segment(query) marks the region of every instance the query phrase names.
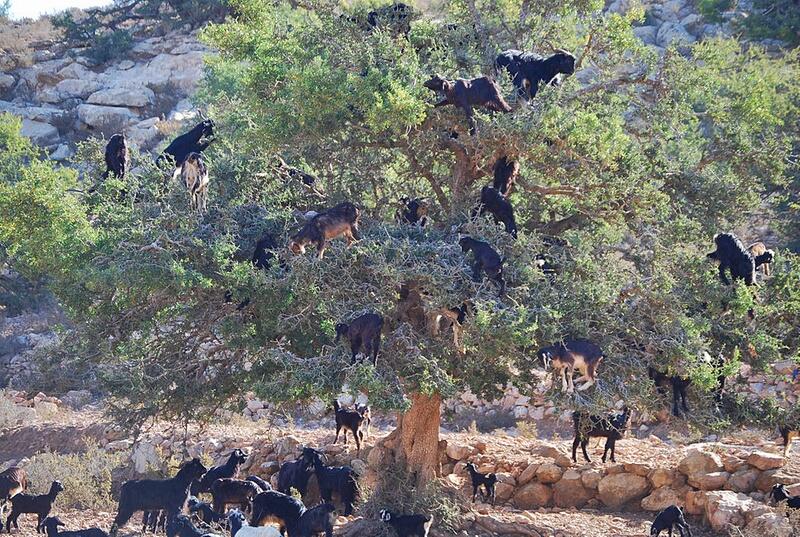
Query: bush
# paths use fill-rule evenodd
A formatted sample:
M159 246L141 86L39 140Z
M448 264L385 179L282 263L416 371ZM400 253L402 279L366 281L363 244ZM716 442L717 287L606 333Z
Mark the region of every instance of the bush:
M116 30L99 36L91 47L87 52L88 57L99 64L105 63L113 59L124 57L124 56L133 46L133 35L128 30Z
M29 477L31 490L36 493L46 493L53 479L61 481L65 488L58 501L62 507L92 510L111 510L114 506L112 495L113 474L122 467L123 458L121 454L109 454L96 445L90 445L85 452L76 454L62 454L54 452L41 453L34 456L25 468Z
M697 0L697 9L708 21L719 22L722 20L722 13L729 10L733 7L733 0Z
M13 402L6 398L4 392L0 390L0 431L14 427L20 424L26 414L26 408L17 406Z
M750 36L757 39L772 38L779 39L793 46L800 44L800 8L794 0L754 0L753 11L741 24Z

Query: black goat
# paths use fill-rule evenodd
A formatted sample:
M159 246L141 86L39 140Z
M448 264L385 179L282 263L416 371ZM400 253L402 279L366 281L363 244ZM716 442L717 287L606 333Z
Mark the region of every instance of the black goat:
M189 517L183 514L180 514L170 519L166 527L166 533L167 537L197 537L212 536L213 534L200 530L194 525Z
M580 444L585 460L591 463L586 448L591 437L603 437L607 438L601 462L605 463L609 449L611 454L611 461L615 463L615 444L617 440L621 439L627 427L630 416L630 409L626 405L621 414L612 414L605 417L601 416L591 415L585 412L573 412L573 418L574 432L575 436L572 448L572 460L577 463L576 453L578 445Z
M247 454L240 449L235 449L229 456L225 463L211 468L206 472L200 480L192 484L191 493L196 496L200 493L205 492L210 492L213 483L219 479L226 478L234 478L238 476L241 466L247 461Z
M273 236L269 234L265 233L256 243L252 259L252 263L256 268L263 269L268 269L275 258L275 254L272 250L278 249L278 245Z
M334 467L325 465L318 451L308 448L303 448L303 459L312 465L318 482L321 496L325 502L332 502L332 492L338 492L345 507L343 515L348 516L352 514L355 501L358 493L357 480L355 472L351 467L345 466Z
M335 326L336 336L334 343L337 343L342 336L346 337L350 343L352 355L351 365L355 363L359 352L373 359L373 365L377 365L377 356L379 351L381 340L381 332L385 321L381 315L374 313L366 313L354 319L348 324L344 323L340 323Z
M493 188L499 192L502 196L507 197L510 193L519 173L520 166L518 162L513 160L509 160L507 156L502 156L496 161L493 168Z
M514 85L520 95L527 100L536 96L541 84L558 85L558 74L572 75L575 71L576 58L570 53L563 51L557 52L546 59L534 53L528 53L513 49L504 51L498 55L495 61L496 68L498 72L502 69L506 70L511 78Z
M473 504L476 500L477 495L480 490L482 499L490 501L492 505L495 505L496 497L495 486L497 482L497 476L493 473L483 474L478 472L477 468L473 462L467 462L465 467L470 476L473 490L472 497Z
M716 250L706 255L709 258L719 261L719 278L726 286L731 283L728 279L726 273L729 270L734 281L738 279L743 279L747 285L755 285L755 261L752 255L735 235L728 233L717 234L714 238L716 246Z
M194 127L188 132L181 135L174 139L164 150L157 160L159 166L161 162L171 159L176 167L180 167L186 158L191 153L200 153L206 149L213 140L215 123L210 119L205 119Z
M306 461L305 457L301 456L295 460L283 463L278 473L277 490L284 494L291 494L292 487L299 492L301 496L305 496L307 491L308 483L312 470L312 465Z
M171 518L183 510L188 498L191 484L196 480L201 478L207 471L199 459L195 458L184 464L173 478L162 480L148 479L127 481L121 485L118 512L112 525L110 533L112 537L116 535L120 527L125 526L135 511L156 511L163 510L167 512L167 517Z
M52 516L45 519L43 526L45 529L47 537L109 537L107 533L97 527L79 530L65 531L59 531L57 526L65 526L65 523L61 521L58 517Z
M332 503L324 502L313 508L306 510L300 517L297 527L297 531L298 537L312 537L324 532L326 537L333 537L333 528L336 516L334 515L335 507Z
M189 513L195 515L199 520L205 524L219 523L224 520L224 516L214 511L213 506L200 500L194 496L190 496L187 501L187 505Z
M786 500L787 506L792 509L800 509L800 496L790 496L784 484L775 484L770 492L770 498L774 500L777 504Z
M6 522L7 530L10 533L12 525L19 530L17 519L22 514L37 514L37 523L36 527L37 533L43 533L43 521L48 517L54 503L58 494L64 490L64 487L60 481L53 481L48 493L43 495L35 495L24 493L18 494L11 498L11 502L12 506L11 511Z
M680 507L674 505L670 505L659 513L654 520L651 526L650 533L651 537L657 537L663 530L668 530L670 537L672 537L673 527L677 527L681 537L691 537L691 531L684 517L684 514ZM686 536L684 536L684 530L686 530Z
M264 491L273 490L270 484L260 477L256 475L250 475L245 479L254 483L258 486Z
M360 452L361 442L363 440L364 434L360 429L365 417L359 411L343 408L339 404L338 400L333 399L333 408L335 413L336 429L336 434L334 444L337 444L340 431L344 430L344 443L347 444L347 431L351 432L355 440L357 447L357 452Z
M670 385L672 392L673 404L672 411L675 416L681 417L681 407L685 413L690 412L687 402L687 388L691 383L691 379L682 377L678 375L669 375L661 372L649 365L648 370L648 376L655 384L657 389L662 395L666 395L666 387Z
M481 273L485 273L486 277L500 285L500 296L504 295L505 291L506 283L503 277L503 264L505 259L500 257L499 255L488 243L474 239L470 237L463 237L458 241L463 253L468 253L471 249L474 256L474 260L472 265L473 273L473 279L476 281L481 281Z
M261 487L252 481L229 478L222 478L217 480L211 485L212 501L213 509L218 513L223 513L228 504L239 504L244 510L248 509L254 497L263 491Z
M250 524L252 526L259 526L270 522L278 524L282 535L288 529L290 536L294 536L299 523L300 518L305 511L305 507L301 501L296 499L291 496L275 491L267 491L261 493L256 496L253 502L253 509Z
M104 180L112 173L117 178L124 178L130 163L127 143L124 134L114 134L109 140L105 148L105 158L106 170L103 175Z
M484 186L481 191L480 203L473 211L473 217L478 214L482 215L488 212L494 217L495 222L503 224L506 232L510 233L515 239L517 236L517 228L511 203L497 190L494 187Z
M424 515L397 515L386 509L380 510L380 517L382 521L392 526L399 537L428 537L429 530L433 523L432 517Z

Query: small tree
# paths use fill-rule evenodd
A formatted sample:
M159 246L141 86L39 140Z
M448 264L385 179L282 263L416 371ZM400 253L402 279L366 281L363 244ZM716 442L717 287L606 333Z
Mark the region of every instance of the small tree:
M234 20L207 28L203 36L220 51L210 59L202 95L221 132L207 154L212 172L210 211L201 218L187 210L186 193L145 160L137 159L141 172L122 181L108 180L89 196L66 193L75 176L30 159L29 148L0 153L0 238L23 273L45 273L83 334L81 354L97 361L121 422L133 425L151 418L208 420L219 406L234 406L249 389L274 402L334 397L344 384L367 393L375 406L399 411L398 428L383 442L387 452L424 482L438 474L440 400L466 387L487 398L511 381L522 387L534 381L535 349L565 337L589 337L606 352L597 387L572 398L553 392L557 405L603 408L619 396L641 409L654 407L646 363L688 371L701 387L712 388L716 370L704 355L742 356L755 364L798 353L798 262L784 251L776 277L760 290L758 305L747 288L720 286L705 255L715 232L744 222L772 192L785 186L798 97L796 52L774 59L752 44L743 49L735 40L713 40L657 57L634 38L631 26L643 13L603 14L595 2L451 2L438 20L419 12L405 36L388 19L376 29L362 24L367 9L356 6L344 18L334 2L290 3L237 0ZM462 111L432 107L434 95L421 85L433 72L456 78L490 73L496 52L511 47L546 52L559 46L577 52L579 72L559 88L545 87L531 105L514 102L514 113L491 115L478 109L478 134L470 137ZM363 208L362 240L347 250L336 240L322 261L281 251L269 270L256 270L249 261L256 240L266 231L283 243L302 223L294 211L318 210L348 199ZM511 198L522 231L516 241L489 219L468 217L496 159L504 154L522 163L520 185ZM422 290L424 311L472 302L476 313L465 323L463 355L446 336L433 336L424 321L405 314L397 291L409 283ZM333 344L334 326L369 310L386 316L386 333L377 365L350 362L348 350ZM506 259L508 294L501 299L491 282L474 282L457 240L463 234L489 241ZM423 230L393 223L394 202L403 194L430 198L433 224ZM275 155L320 177L313 192L274 169ZM90 182L100 177L100 145L84 144L76 159ZM560 270L552 283L535 266L537 253L550 255ZM9 126L0 144L20 145ZM498 77L506 97L515 94L505 76ZM747 323L746 311L755 306L758 324Z

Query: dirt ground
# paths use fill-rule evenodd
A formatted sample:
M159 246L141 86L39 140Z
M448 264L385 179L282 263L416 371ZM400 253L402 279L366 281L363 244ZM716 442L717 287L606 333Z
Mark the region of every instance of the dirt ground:
M493 534L479 530L457 534L463 537L480 537L512 535L546 537L647 537L653 514L552 508L525 512L503 507L494 508L479 504L464 516L489 517L526 528L516 533ZM106 427L99 412L64 412L51 420L0 433L0 462L33 455L44 450L51 450L67 453L79 451L87 437L101 438ZM523 468L534 462L546 461L536 450L545 443L555 446L568 456L572 450L568 423L549 422L534 430L514 431L498 430L491 433L442 433L443 439L460 444L473 444L480 441L488 445L484 457L507 462L510 466ZM631 435L617 443L617 462L622 463L645 463L649 465L668 467L676 465L691 444L684 432L677 431L678 423L671 428L659 426L638 438ZM315 423L313 427L276 427L259 422L237 421L209 426L204 435L242 439L242 446L256 439L272 439L289 434L296 436L303 444L324 445L334 442L333 418L329 417ZM728 450L748 452L757 448L778 453L781 449L770 431L748 430L730 431L717 440ZM66 523L66 530L98 527L107 531L115 513L83 511L61 507L57 501L53 513ZM366 444L371 445L392 430L394 423L391 417L378 417L374 421L372 435ZM20 521L21 530L12 532L20 537L34 537L35 515L24 515ZM800 478L800 442L783 470ZM120 533L121 537L140 536L141 517L137 514ZM691 522L694 537L709 537L716 534L704 528L701 520L694 518ZM601 466L602 444L591 441L589 450L593 465ZM335 534L344 535L352 521L341 518ZM355 447L351 442L347 450L355 457ZM538 528L539 533L531 533L532 528ZM579 467L585 463L579 457ZM446 535L435 531L434 536Z

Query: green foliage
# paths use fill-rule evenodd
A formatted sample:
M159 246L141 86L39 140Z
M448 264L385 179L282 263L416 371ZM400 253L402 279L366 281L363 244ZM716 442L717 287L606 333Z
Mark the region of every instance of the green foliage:
M730 39L696 43L686 55L670 49L660 62L633 38L632 24L643 16L640 8L626 16L601 13L598 2L451 2L439 20L418 13L407 39L388 28L370 31L342 16L337 4L323 0L299 8L287 2L236 1L236 17L205 29L202 36L221 53L208 61L208 74L200 95L218 124L219 138L206 152L211 172L209 212L201 217L188 211L186 191L154 167L151 159L132 155L137 173L123 181L108 180L86 195L101 174L102 142L85 143L76 156L85 184L76 184L75 175L38 160L7 117L0 124L0 142L18 149L0 153L0 239L27 275L44 274L80 329L81 354L98 363L105 388L114 395L118 419L132 425L152 417L208 420L219 406L235 408L239 396L250 389L275 402L333 396L344 383L367 392L378 407L406 409L411 391L451 393L468 386L477 394L491 396L510 380L520 387L534 381L535 349L567 337L590 337L606 350L598 386L573 398L553 392L557 405L603 407L618 396L643 409L658 405L645 365L689 373L701 395L713 387L719 354L732 374L742 361L758 368L800 349L800 266L796 255L781 249L773 277L756 289L720 285L713 264L705 258L714 233L746 224L773 192L784 191L795 173L792 157L799 97L797 52L774 58L757 46ZM421 84L433 73L467 78L490 72L496 51L511 47L548 53L551 45L577 52L585 86L572 76L559 88L544 87L531 106L515 102L513 114L489 114L477 109L478 136L468 136L464 113L451 107L433 108L435 96ZM323 258L290 255L284 245L304 221L296 212L323 209L346 199L362 208L361 240L350 248L335 240ZM511 198L521 232L516 241L487 218L468 218L498 156L506 154L521 162L521 179ZM464 355L455 350L450 333L436 335L397 316L399 286L411 281L424 288L426 309L453 307L471 299L477 312L463 326ZM387 318L378 366L350 363L348 348L333 343L333 325L376 310ZM507 297L499 298L492 283L472 281L469 263L456 243L465 234L490 242L506 259ZM422 230L394 223L395 202L402 194L429 199L432 224ZM277 259L267 271L256 270L249 261L256 241L267 231L277 239ZM275 154L320 178L313 190L275 172ZM535 267L537 253L546 254L560 269L552 282ZM504 95L513 95L508 79L500 77ZM347 13L363 15L367 8L356 4Z
M762 39L769 38L781 40L792 46L800 45L800 6L792 0L754 0L751 14L743 20L741 24L750 36L755 39Z
M32 491L39 494L46 494L53 480L61 480L65 490L57 497L57 505L82 510L112 510L115 506L112 496L112 488L116 472L120 470L123 464L122 454L112 454L91 443L83 453L63 454L55 452L44 452L33 456L25 467Z
M703 16L707 20L711 22L721 22L723 19L722 14L734 7L734 0L697 0L696 6L698 10Z

